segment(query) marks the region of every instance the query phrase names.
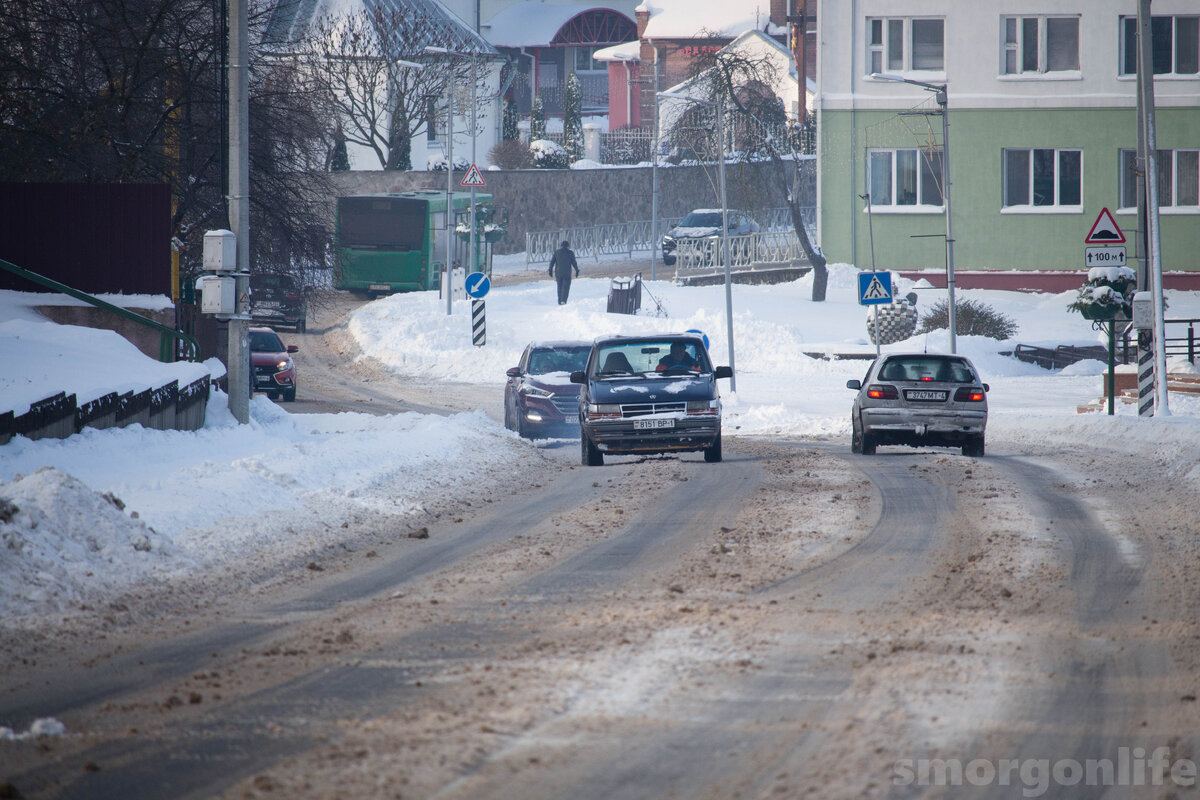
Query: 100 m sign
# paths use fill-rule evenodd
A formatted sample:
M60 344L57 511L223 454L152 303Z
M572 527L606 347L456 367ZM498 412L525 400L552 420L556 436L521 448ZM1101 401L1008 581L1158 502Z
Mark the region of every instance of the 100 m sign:
M1126 247L1085 247L1085 263L1087 268L1110 266L1126 266Z

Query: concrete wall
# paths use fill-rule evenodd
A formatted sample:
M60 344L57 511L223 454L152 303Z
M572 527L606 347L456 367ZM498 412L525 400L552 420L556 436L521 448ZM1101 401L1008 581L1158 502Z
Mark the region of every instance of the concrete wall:
M492 195L499 220L507 218L508 234L494 249L500 254L524 251L524 233L569 227L652 219L652 168L644 167L585 170L512 170L483 172L487 186L478 191ZM659 216L681 216L694 208L720 206L716 168L669 166L658 168L659 192ZM765 208L781 206L785 203L776 169L767 163L726 165L727 201L730 207ZM446 189L445 172L333 172L332 177L339 195L431 188ZM455 172L454 189L460 191L461 174ZM331 226L335 198L330 198L328 206Z

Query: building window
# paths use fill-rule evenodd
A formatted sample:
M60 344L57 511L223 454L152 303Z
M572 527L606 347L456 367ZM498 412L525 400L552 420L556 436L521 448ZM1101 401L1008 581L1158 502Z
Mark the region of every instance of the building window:
M1196 77L1200 72L1200 16L1152 16L1151 21L1151 41L1153 74L1158 75L1174 75ZM1122 16L1120 22L1121 37L1120 48L1120 75L1130 76L1137 75L1137 16Z
M429 142L434 142L438 140L439 136L436 98L432 97L425 97L426 140Z
M605 64L594 60L594 53L599 48L591 46L581 46L572 48L574 52L574 69L577 73L588 72L606 72L607 68Z
M1167 149L1156 151L1156 163L1158 198L1158 207L1192 210L1200 210L1200 150ZM1120 207L1125 208L1135 208L1137 204L1136 150L1123 148L1120 152Z
M1005 208L1020 207L1077 207L1081 205L1082 151L1067 149L1004 149L1003 154L1003 204Z
M867 22L868 38L868 73L920 71L944 71L944 20L940 18L869 18Z
M1001 22L1004 34L1003 53L1003 73L1009 75L1069 71L1079 71L1079 17L1067 17L1031 16L1027 17L1004 17Z
M870 202L873 207L906 207L923 206L940 208L943 204L941 187L942 165L942 152L940 148L909 148L905 149L873 149L869 151L868 178L870 189Z

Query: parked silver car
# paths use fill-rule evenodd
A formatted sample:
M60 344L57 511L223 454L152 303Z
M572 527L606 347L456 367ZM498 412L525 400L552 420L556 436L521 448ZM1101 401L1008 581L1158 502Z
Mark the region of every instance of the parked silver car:
M965 456L984 456L988 407L986 394L989 388L968 358L956 355L918 353L914 354L887 354L873 361L864 379L847 381L847 388L858 390L852 406L852 452L873 455L878 445L941 446L960 447Z
M670 266L675 264L677 256L676 252L680 241L689 240L694 242L707 241L711 244L712 250L705 254L705 260L714 263L720 260L715 249L722 235L722 208L703 208L691 211L675 226L664 235L661 245L663 264ZM759 232L761 228L756 221L743 211L730 209L728 213L728 233L735 236Z

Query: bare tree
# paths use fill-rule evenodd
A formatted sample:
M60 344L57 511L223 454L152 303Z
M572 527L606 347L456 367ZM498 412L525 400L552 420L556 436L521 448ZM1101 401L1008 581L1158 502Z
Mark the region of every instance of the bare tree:
M480 128L496 94L485 89L486 66L499 55L481 40L462 39L430 5L407 8L381 3L353 14L328 16L315 21L307 39L300 44L305 67L328 96L327 101L347 142L371 149L383 169L411 169L411 144L414 138L427 132L443 113L448 86L461 87L476 83L476 120ZM470 88L455 100L456 110L466 116ZM431 44L454 53L434 56L424 49Z
M776 168L771 171L785 200L793 226L814 273L812 301L825 301L828 279L825 255L812 243L802 216L800 187L802 179L799 167L803 148L811 142L812 132L793 119L787 117L777 92L783 77L779 62L767 56L726 48L697 58L692 69L689 92L734 112L736 120L730 127L734 144L743 159L769 158Z
M0 181L167 182L172 186L174 232L185 276L199 270L205 230L228 226L225 202L225 71L221 62L222 22L212 0L6 0L0 4ZM317 96L297 85L280 65L263 61L256 51L251 66L251 261L289 270L294 262L290 252L321 253L329 237L316 201L321 176L306 172L314 159L323 158L332 135L326 123L330 116L315 109Z

